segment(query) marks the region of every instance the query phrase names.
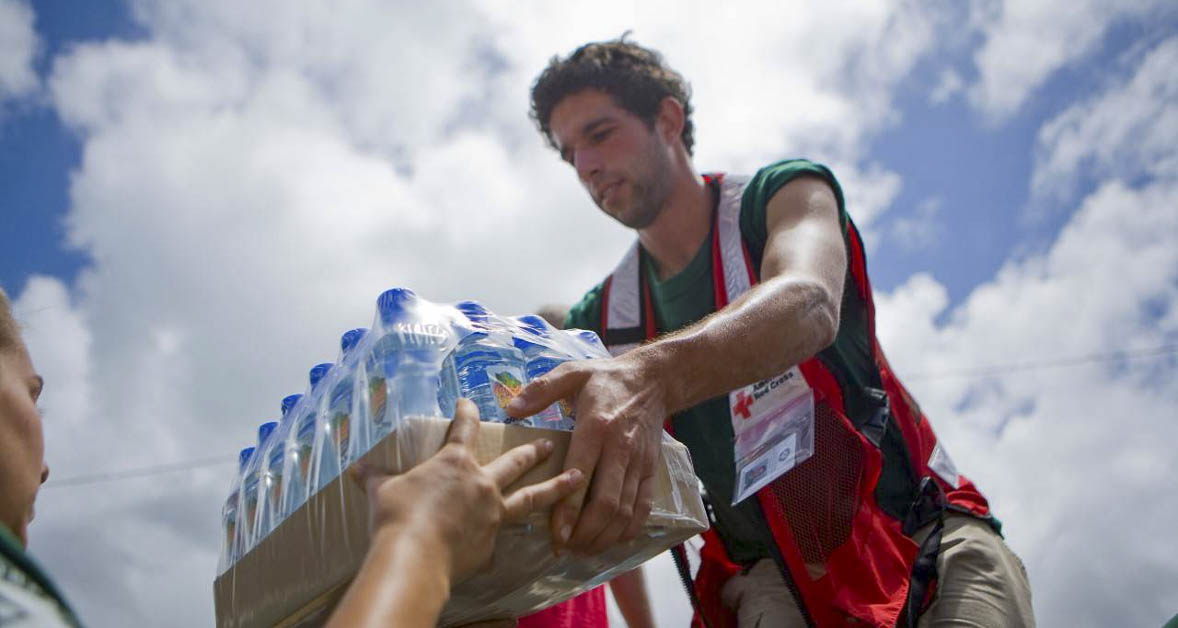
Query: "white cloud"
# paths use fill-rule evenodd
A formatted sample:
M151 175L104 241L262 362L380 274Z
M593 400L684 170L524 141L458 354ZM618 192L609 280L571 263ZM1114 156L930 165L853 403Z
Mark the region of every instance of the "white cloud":
M942 71L936 85L929 95L929 101L933 104L942 104L963 90L965 82L959 73L951 69L947 69Z
M933 244L939 236L943 234L944 226L939 220L942 207L942 200L938 197L931 197L919 203L912 214L897 218L889 223L889 241L904 249L911 251L927 247Z
M34 29L34 14L29 4L21 0L0 0L0 105L10 99L20 98L37 91L39 83L33 64L39 45L37 34Z
M1016 371L1000 377L952 377L971 365L1017 364L1092 353L1172 346L1178 338L1178 212L1178 171L1154 166L1175 159L1172 125L1163 112L1173 103L1172 40L1150 52L1127 83L1067 109L1042 127L1035 177L1037 185L1071 189L1080 170L1097 181L1046 252L1011 261L951 311L945 288L928 274L915 275L890 295L878 295L880 337L900 375L909 374L913 390L962 469L976 479L1005 523L1010 543L1028 565L1039 622L1048 626L1160 625L1173 614L1178 598L1167 584L1178 578L1178 547L1168 542L1178 506L1157 496L1175 494L1178 466L1171 450L1178 428L1169 418L1178 400L1175 355Z
M973 56L979 79L968 91L971 103L993 120L1001 120L1017 112L1035 90L1060 69L1078 62L1096 51L1111 28L1122 21L1146 22L1173 10L1167 2L1155 0L1128 0L1116 2L1104 2L1100 0L1030 2L1015 0L989 0L975 3L970 27L978 31L985 41Z
M1173 149L1178 143L1178 78L1173 70L1178 64L1178 37L1170 37L1148 52L1129 79L1105 96L1073 105L1042 128L1038 137L1032 189L1038 198L1065 197L1084 176L1097 178L1151 176L1178 177L1178 153Z
M593 209L571 171L545 149L526 117L528 85L551 55L634 28L637 40L658 48L692 81L696 95L700 166L745 171L782 156L814 156L830 163L845 185L852 214L869 226L900 192L900 178L865 157L871 138L897 121L892 93L914 66L938 47L934 35L949 25L935 4L866 5L848 0L813 7L637 4L501 6L455 2L402 6L363 0L322 3L191 1L132 5L146 35L141 41L82 44L54 60L49 86L56 112L84 139L81 165L72 177L68 240L95 260L69 291L47 279L31 283L20 303L52 303L60 317L36 320L32 347L40 367L50 372L50 460L57 478L232 452L252 439L257 423L275 416L281 395L301 389L308 366L333 356L339 332L369 322L374 296L391 285L408 285L434 301L476 297L500 312L519 312L552 301L570 302L611 268L631 237ZM168 617L200 626L211 623L210 585L217 549L216 517L228 469L44 493L33 545L86 616L99 625L140 625ZM682 616L683 606L659 609L663 618ZM58 406L70 417L55 427ZM1109 196L1137 192L1110 187Z

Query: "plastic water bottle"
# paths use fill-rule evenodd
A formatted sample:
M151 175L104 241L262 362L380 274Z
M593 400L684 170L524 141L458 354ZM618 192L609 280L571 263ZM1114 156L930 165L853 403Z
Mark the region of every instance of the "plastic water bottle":
M312 367L309 373L309 386L302 399L293 410L293 419L286 443L282 491L282 515L287 517L307 499L309 490L314 490L318 486L313 486L314 458L314 450L316 437L316 422L320 404L321 392L317 386L332 366L329 362Z
M482 305L473 301L465 301L455 305L467 320L465 336L461 338L449 358L448 368L457 382L458 394L471 400L478 407L481 420L502 423L514 423L518 421L507 416L505 409L512 399L520 393L526 380L524 354L513 344L510 332L496 321Z
M391 431L400 419L410 416L440 416L439 398L439 375L445 350L450 341L449 325L429 311L411 290L394 287L378 297L379 337L375 340L365 363L371 419L370 425L372 442L377 442Z
M230 487L230 492L223 507L222 514L223 544L218 566L218 575L223 573L236 562L238 555L238 529L241 500L241 485L247 466L255 451L255 447L246 447L239 454L239 466Z
M579 329L568 329L562 331L565 335L573 340L575 345L578 347L583 357L588 358L607 358L612 356L603 343L598 335L594 331Z
M258 430L258 441L254 454L250 459L244 472L241 487L241 505L239 509L238 541L239 557L249 552L258 539L257 531L261 512L259 505L264 497L261 493L262 460L264 451L279 423L273 421L262 424Z
M514 346L524 354L526 381L529 383L541 377L561 364L575 359L559 347L556 332L541 316L527 315L514 319L520 329L513 338ZM532 426L552 429L573 430L573 409L567 401L562 399L546 408L529 419Z
M264 537L277 526L286 515L282 498L283 475L286 470L287 441L292 430L294 412L292 412L303 398L303 394L294 394L284 397L281 403L282 415L277 430L271 435L270 442L263 450L262 481L261 491L265 498L261 506L258 529L256 533L258 540Z
M361 348L369 337L369 329L357 328L343 334L340 341L340 353L335 366L331 369L322 385L324 392L324 409L317 428L320 445L318 480L320 487L333 479L354 460L364 454L371 445L366 423L355 417L367 416L366 406L362 406L364 396L355 394L357 383L357 364L362 352Z

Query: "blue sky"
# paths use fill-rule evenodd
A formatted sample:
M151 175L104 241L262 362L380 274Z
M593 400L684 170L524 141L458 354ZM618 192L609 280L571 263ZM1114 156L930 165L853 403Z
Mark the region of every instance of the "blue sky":
M1157 625L1177 611L1178 544L1166 544L1178 507L1155 496L1175 494L1178 465L1172 454L1178 359L1172 352L1107 364L1099 361L985 377L936 377L977 367L1178 345L1178 85L1178 9L1150 0L868 4L859 2L706 4L687 12L652 1L505 7L475 0L428 3L197 0L67 3L0 0L0 43L15 61L0 67L0 282L13 298L37 367L47 379L47 455L58 479L211 457L236 452L315 363L333 359L339 332L368 323L375 294L392 285L407 285L437 302L476 297L504 314L572 301L607 272L633 237L594 209L568 169L546 150L526 117L526 87L550 55L633 28L636 40L661 49L695 86L698 164L745 170L798 153L834 166L867 239L882 342L958 463L991 498L1030 573L1042 625ZM42 492L31 546L95 626L147 624L165 615L212 623L208 587L216 557L216 516L229 468L209 467L156 482L140 479ZM677 626L686 611L676 589L653 592L657 614ZM1139 533L1123 535L1124 512L1134 512Z
M1084 66L1063 68L1045 84L1016 116L994 125L961 99L932 104L927 93L944 61L922 63L898 86L896 103L901 122L875 138L867 156L899 174L905 183L886 214L890 220L918 214L916 208L930 199L939 199L944 210L937 215L938 237L919 246L895 246L875 250L870 263L875 287L890 291L918 270L932 271L945 285L955 305L977 285L990 278L1014 251L1040 249L1066 222L1068 214L1059 208L1028 218L1029 181L1036 130L1060 108L1099 89L1124 54L1174 31L1176 22L1172 19L1148 24L1132 21L1113 26L1097 51ZM31 274L49 274L71 283L88 261L87 253L67 245L62 224L69 206L69 175L80 161L80 141L50 109L29 102L6 106L0 142L0 193L12 221L0 236L0 285L17 292ZM53 57L75 43L116 38L131 41L143 35L122 1L106 0L74 5L56 1L36 4L36 28L43 44L35 62L39 76L47 78ZM961 54L948 65L969 68L968 54Z

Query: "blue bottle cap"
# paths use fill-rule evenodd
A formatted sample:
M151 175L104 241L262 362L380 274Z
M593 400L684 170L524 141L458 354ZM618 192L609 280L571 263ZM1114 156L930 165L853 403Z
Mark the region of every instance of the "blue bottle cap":
M541 317L537 315L526 315L517 317L517 321L527 330L541 337L547 337L551 326Z
M285 416L299 401L304 396L300 393L296 393L287 396L282 399L281 406L282 415Z
M377 305L381 321L386 324L397 321L418 297L414 292L406 288L394 288L384 292L378 298Z
M467 300L456 303L455 307L466 316L466 318L474 322L481 323L486 321L489 317L490 313L485 307L476 301L471 300Z
M258 433L258 447L262 447L270 435L278 426L278 421L270 421L259 426Z
M333 363L320 363L312 368L309 373L309 380L311 388L313 389L318 385L319 381L323 379L332 367Z
M344 333L340 342L341 351L346 354L348 352L357 344L361 341L368 332L368 328L356 328Z
M239 455L239 467L243 472L248 464L249 460L255 452L255 447L250 446L242 449Z

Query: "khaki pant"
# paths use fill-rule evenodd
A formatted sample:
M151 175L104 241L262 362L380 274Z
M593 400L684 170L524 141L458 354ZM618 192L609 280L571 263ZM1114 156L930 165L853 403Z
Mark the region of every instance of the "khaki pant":
M951 513L946 516L937 563L939 578L936 596L917 624L921 628L974 627L1034 627L1029 584L1023 564L988 525L972 517ZM739 628L792 628L806 625L785 583L772 560L761 560L746 573L731 578L722 589L722 602L737 612ZM923 541L932 527L919 530L914 540Z

